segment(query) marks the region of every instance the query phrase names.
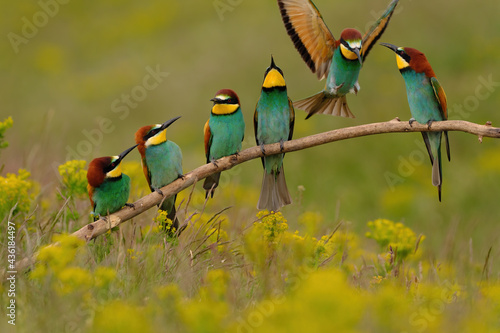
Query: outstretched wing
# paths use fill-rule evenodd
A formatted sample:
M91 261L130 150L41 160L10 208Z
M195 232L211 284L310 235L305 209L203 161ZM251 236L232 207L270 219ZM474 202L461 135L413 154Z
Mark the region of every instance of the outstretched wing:
M438 101L439 106L442 118L445 120L447 119L447 98L443 88L442 87L436 77L431 77L430 81L437 101ZM446 143L446 147L448 160L450 160L450 150L448 137L448 133L446 130L444 133Z
M400 0L393 0L389 5L386 10L382 15L369 29L364 36L362 40L362 50L361 55L364 63L366 57L373 46L382 35L384 32L388 24L399 1Z
M334 50L337 47L335 39L323 20L323 19L317 8L311 0L278 0L281 15L286 29L296 48L313 73L317 74L318 79L323 79L328 73Z
M210 148L212 141L212 134L209 125L209 121L208 119L204 126L204 138L205 152L207 160L207 163L211 162L210 161Z

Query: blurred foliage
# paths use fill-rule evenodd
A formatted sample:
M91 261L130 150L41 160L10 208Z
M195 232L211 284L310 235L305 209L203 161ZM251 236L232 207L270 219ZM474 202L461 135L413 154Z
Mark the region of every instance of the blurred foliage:
M4 148L8 147L9 143L4 139L5 137L5 133L7 130L13 126L13 122L12 117L9 116L8 118L3 121L0 121L0 149L4 149Z
M374 239L379 245L382 250L388 250L396 252L396 260L400 262L405 260L408 255L416 251L417 245L417 236L412 230L401 223L397 223L384 219L376 219L378 220L368 222L367 226L372 230L366 233L366 237ZM426 238L423 236L419 238L419 243Z
M363 242L341 225L318 240L301 230L291 232L283 213L259 212L257 221L244 231L229 231L228 239L234 239L234 245L213 251L209 241L203 255L196 255L200 244L210 238L216 217L199 218L196 223L190 224L174 246L159 241L157 232L130 237L125 230L108 236L118 239L118 244L110 247L105 259L95 260L94 246L69 235L57 235L52 240L56 244L40 248L33 270L27 275L17 276L21 286L17 298L30 319L19 318L19 326L26 330L37 325L43 331L61 327L79 327L81 332L134 332L138 331L201 332L237 331L286 332L320 331L326 328L346 332L423 332L466 331L478 329L482 332L499 330L500 286L498 279L484 280L478 273L470 283L453 269L427 259L408 260L402 257L396 275L393 271L381 276L375 268L387 249L381 247L382 253L371 252ZM414 232L400 223L380 219L368 223L372 237L384 244L407 244ZM52 305L41 312L38 305L49 300ZM305 216L321 217L312 212L304 212ZM102 235L96 242L107 241ZM77 311L67 311L69 304Z
M24 215L29 214L32 203L38 192L38 186L34 181L30 179L31 173L23 169L20 169L17 174L8 173L5 177L0 176L0 216L4 217L8 216L12 209L16 206L12 213L14 217L19 214Z
M58 167L59 174L60 174L63 187L62 188L62 195L66 198L73 198L82 199L87 196L87 177L86 179L87 172L85 168L86 161L82 160L70 160L63 164Z

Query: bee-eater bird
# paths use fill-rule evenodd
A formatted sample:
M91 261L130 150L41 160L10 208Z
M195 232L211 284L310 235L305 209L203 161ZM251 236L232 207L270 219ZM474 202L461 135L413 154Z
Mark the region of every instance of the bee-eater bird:
M423 53L413 48L405 47L398 47L391 44L380 43L396 53L397 65L405 81L408 101L412 117L410 120L410 125L415 119L418 123L427 124L430 128L432 121L441 121L447 119L447 101L445 93L427 59ZM439 201L441 201L442 169L441 156L441 144L442 132L421 132L430 158L432 166L432 184L438 188ZM450 160L450 150L448 138L448 132L444 130L448 160Z
M113 213L119 210L125 205L133 207L133 204L127 204L130 191L130 177L122 173L121 166L121 162L124 157L138 145L134 145L123 152L118 156L111 156L96 158L89 163L87 174L88 185L87 187L91 205L93 210L94 220L97 220L101 216L105 216Z
M393 0L379 19L370 28L363 37L358 30L349 28L342 31L339 40L336 40L325 23L315 4L309 0L278 0L281 15L287 32L299 53L312 72L317 74L319 81L327 76L326 84L324 90L308 98L294 102L294 107L302 109L308 113L306 119L317 113L354 118L347 104L346 93L357 93L360 89L358 78L361 67L373 45L381 36L385 30L397 5L399 0Z
M262 145L279 142L283 147L283 142L292 138L295 118L294 110L292 102L287 95L287 90L282 70L275 65L273 58L271 58L271 65L266 69L260 97L257 104L254 116L254 128L257 145L260 145L264 156L265 151ZM279 154L262 157L262 162L264 169L264 173L260 197L257 206L258 209L265 209L276 212L283 206L291 203L290 195L287 188L283 166L284 153Z
M204 127L204 134L205 154L207 159L207 163L212 162L215 164L215 160L229 155L236 154L241 150L242 142L244 138L245 125L239 99L237 95L233 90L227 89L222 89L217 92L214 98L210 99L214 104L211 110L210 118L206 123ZM207 198L210 192L213 198L214 190L218 185L220 176L220 172L207 177L204 182L203 187L206 191Z
M177 144L167 139L166 132L166 128L181 117L176 117L161 124L151 125L141 127L135 134L135 140L142 158L141 158L144 173L147 181L152 192L155 191L163 196L163 194L160 188L169 184L178 178L183 177L182 164L182 155L181 150ZM176 195L163 200L159 208L168 212L167 217L172 220L172 227L178 230L179 224L176 214L176 209L175 205Z

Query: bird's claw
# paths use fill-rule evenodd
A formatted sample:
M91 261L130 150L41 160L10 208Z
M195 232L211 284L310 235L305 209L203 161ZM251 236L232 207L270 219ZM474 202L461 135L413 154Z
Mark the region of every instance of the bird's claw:
M162 189L157 189L154 191L163 197L164 195L162 191L160 190Z
M237 160L239 156L239 152L237 152L231 155L231 161L237 161Z
M132 203L125 203L125 206L128 207L129 207L135 210L135 205Z
M218 164L217 164L216 160L212 160L211 163L217 168L218 168Z
M264 147L264 144L260 145L260 148L263 155L267 155L266 154Z
M280 152L283 152L284 148L284 140L282 139L279 141L280 145Z
M431 129L431 126L433 122L434 121L430 120L427 122L427 125L428 129Z
M185 180L185 176L183 174L179 174L178 176L178 180L180 177L180 179Z
M413 122L417 121L416 120L416 119L412 117L412 118L409 119L409 123L410 127L412 126Z

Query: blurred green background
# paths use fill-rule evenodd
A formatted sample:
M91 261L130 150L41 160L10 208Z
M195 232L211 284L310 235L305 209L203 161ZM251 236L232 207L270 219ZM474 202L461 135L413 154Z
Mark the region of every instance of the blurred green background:
M52 192L58 184L55 166L76 157L89 161L95 157L117 154L134 143L134 132L143 125L159 123L178 115L183 116L166 134L183 149L185 173L204 163L203 128L212 104L209 100L220 88L232 88L239 94L247 125L245 147L254 146L252 117L264 74L272 56L285 73L289 96L294 100L309 96L321 90L325 82L318 82L297 53L283 27L276 1L235 0L205 1L120 1L92 2L70 1L63 5L53 0L47 16L37 1L3 1L0 28L3 37L0 41L0 119L13 115L14 127L6 134L11 147L2 152L3 174L25 167L42 186L42 194ZM431 168L419 134L388 134L348 140L289 154L284 161L288 184L295 203L283 209L284 214L309 210L320 212L326 217L325 224L332 227L340 220L350 221L355 230L363 231L367 221L382 217L404 222L418 233L423 233L437 255L462 256L469 251L469 238L479 257L484 257L490 246L494 246L492 257L498 262L500 251L499 207L500 185L500 141L487 139L480 145L476 136L454 131L450 135L452 162L443 161L443 202L438 202L436 189L431 185ZM500 126L500 85L485 87L480 78L500 82L499 52L500 48L500 2L496 0L475 1L401 0L388 28L380 41L417 48L426 54L448 96L450 118ZM394 53L375 45L360 75L361 92L347 97L356 119L348 119L319 115L304 122L305 113L297 109L295 138L343 127L400 118L406 121L410 116L403 79L397 69ZM353 27L365 31L387 6L388 0L338 1L316 0L316 4L333 34L338 37L342 28ZM231 181L259 190L262 174L260 161L255 160L237 167L230 177ZM148 69L169 73L155 89L142 89ZM133 93L138 97L127 107L123 98ZM402 177L392 187L387 180L388 175ZM440 253L441 248L452 249L449 253ZM39 24L33 30L27 22ZM131 154L130 158L138 160L139 154ZM400 171L409 162L407 173ZM105 131L100 130L104 117Z

